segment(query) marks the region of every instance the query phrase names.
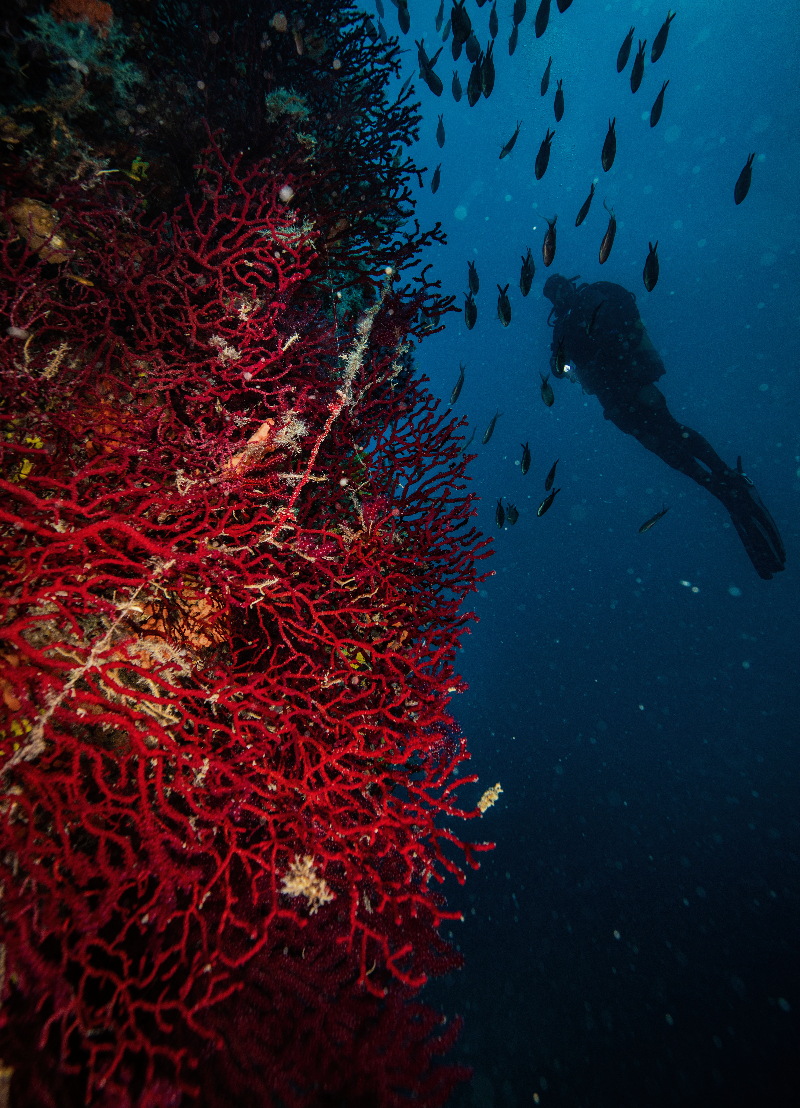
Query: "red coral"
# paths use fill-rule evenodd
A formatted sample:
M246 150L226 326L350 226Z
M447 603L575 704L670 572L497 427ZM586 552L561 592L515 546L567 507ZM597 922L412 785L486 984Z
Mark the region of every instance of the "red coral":
M422 309L448 310L424 273L403 290L396 272L360 319L330 321L323 305L296 295L316 263L315 230L283 205L268 161L245 171L216 152L201 168L203 197L149 228L135 210L65 187L56 206L77 281L45 267L22 239L4 241L0 309L12 328L0 343L4 394L0 539L6 575L0 606L4 658L0 835L7 995L40 1025L40 1042L56 1046L62 1072L85 1076L87 1102L104 1092L108 1105L126 1103L133 1075L151 1099L157 1087L195 1094L205 1048L227 1046L222 1013L264 985L282 951L325 946L307 989L319 991L331 965L341 965L341 987L390 1003L397 986L414 989L451 961L435 930L451 913L430 885L463 873L445 844L462 849L469 863L490 844L466 845L447 827L453 818L479 815L458 805L456 770L470 756L449 715L454 651L470 617L459 611L486 545L472 526L459 429L410 371L407 339Z
M113 13L111 5L101 0L53 0L50 6L50 13L58 22L85 22L95 30L101 38L106 38L113 22Z

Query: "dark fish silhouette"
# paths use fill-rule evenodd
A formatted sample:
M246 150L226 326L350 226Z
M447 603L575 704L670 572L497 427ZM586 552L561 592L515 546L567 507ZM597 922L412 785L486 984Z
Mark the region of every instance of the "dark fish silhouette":
M537 511L537 516L540 517L544 515L549 509L551 507L556 495L562 490L559 488L550 492L540 505Z
M493 50L494 42L492 41L488 44L486 53L483 58L483 62L481 70L481 87L485 98L489 97L493 89L495 81L495 70L493 58Z
M499 24L496 9L496 1L492 7L489 19L489 28L492 39L496 38L499 30Z
M439 114L436 135L437 143L441 149L445 143L445 131L443 121L443 116Z
M467 89L467 96L468 102L471 107L477 103L481 96L482 56L480 56L473 66L468 80Z
M609 209L604 200L604 206L609 213L610 217L607 229L602 241L599 253L599 258L600 264L605 263L612 249L616 231L616 221L613 209Z
M548 91L552 61L552 56L550 56L541 81L541 95L544 96Z
M376 4L376 8L379 16L384 19L385 13L384 7L382 1L382 0L375 0Z
M460 374L456 384L451 394L450 401L451 407L457 400L463 387L465 376L465 366L460 363Z
M589 211L596 187L592 182L589 195L582 205L580 210L576 219L576 227L581 225L585 219Z
M549 491L553 487L556 472L556 468L559 460L557 460L552 466L545 480L545 491Z
M449 17L443 29L442 36L442 40L444 44L447 41L450 35L451 31L451 21ZM460 46L459 51L460 53Z
M645 532L654 526L670 509L665 506L662 501L662 510L646 521L640 526L639 531L640 534Z
M554 104L554 111L556 120L558 123L562 119L564 112L564 97L562 87L562 80L558 80Z
M436 16L435 25L437 32L441 31L444 19L444 0L441 0L441 2Z
M602 150L601 159L603 170L607 172L613 164L615 158L616 152L615 118L609 121L609 126Z
M571 6L572 0L557 0L557 5L560 13L564 14L563 13Z
M472 292L466 294L465 305L465 320L467 328L471 330L475 325L477 318L477 307L474 301Z
M625 67L628 61L632 45L632 41L635 29L633 25L623 42L618 53L617 62L617 72L621 73Z
M466 42L465 50L469 61L474 64L480 53L480 46L473 30Z
M415 40L418 50L418 60L421 77L436 96L442 95L443 87L442 81L434 71L433 67L438 59L441 52L441 47L431 59L427 57L424 47L424 40L420 41Z
M557 214L552 221L545 217L549 225L545 237L543 244L543 260L546 267L550 266L555 257L556 247L556 232L555 227L557 218Z
M521 471L524 476L529 471L531 460L531 456L528 442L521 444L523 452L521 463Z
M540 373L540 377L542 378L541 393L542 399L546 406L552 407L555 399L552 387L549 383L549 373L546 378Z
M466 444L462 451L465 457L468 449L474 439L475 433L474 427L472 433Z
M498 298L498 317L505 328L511 323L511 306L507 294L508 284L503 288L498 284L499 295Z
M734 197L736 205L740 205L747 196L751 183L751 179L752 165L755 153L749 155L746 165L742 170L736 182L734 193Z
M497 503L496 513L495 518L497 526L501 529L504 525L506 516L502 503L502 498Z
M514 0L512 19L515 27L522 22L526 13L526 0Z
M522 257L522 264L520 280L520 287L523 297L527 296L530 290L533 278L535 274L535 266L530 247L528 247L526 255Z
M551 149L551 144L552 140L555 135L555 129L552 133L547 129L546 137L542 142L535 161L535 176L537 180L541 179L546 171L548 166Z
M385 44L388 43L388 37L387 33L383 24L379 18L378 25L378 32L381 42Z
M536 38L540 38L544 33L548 25L550 13L550 0L541 0L541 2L535 18L535 32Z
M452 93L456 102L460 102L463 94L462 88L457 71L454 69L452 84Z
M660 58L666 46L670 25L676 14L670 11L665 21L659 30L654 40L651 52L651 62L654 63Z
M466 0L455 0L451 13L451 24L454 43L464 44L469 37L472 29L469 15L465 9L465 4Z
M518 26L514 25L511 33L509 37L509 55L513 57L518 41Z
M643 272L643 279L645 287L648 292L652 291L658 281L659 273L659 263L657 253L658 241L656 241L655 246L649 242L649 252L645 264Z
M633 64L630 82L632 92L635 93L640 86L643 77L644 69L645 48L647 40L639 40L639 48Z
M398 0L397 6L398 8L398 20L400 28L403 33L407 33L410 29L410 16L407 4L407 0Z
M479 291L479 276L477 272L475 263L471 261L468 261L468 282L470 291L476 295Z
M436 168L433 175L431 182L431 189L432 193L436 193L439 187L440 183L440 178L441 162Z
M512 151L517 139L521 126L521 121L519 121L515 131L511 137L502 148L499 156L501 160L506 157Z
M368 36L373 43L378 40L378 33L371 19L368 16L365 21L364 28Z
M477 0L477 7L482 8L488 0Z
M506 510L506 520L509 525L513 526L517 521L519 517L519 513L515 505L509 504Z
M586 326L586 330L587 336L591 336L593 332L598 313L606 300L602 300L595 307L589 323Z
M662 88L657 97L651 110L650 119L650 124L651 128L656 126L660 119L663 111L664 94L669 81L669 79L663 83Z
M481 440L483 445L486 445L490 440L494 431L497 419L503 414L497 411Z

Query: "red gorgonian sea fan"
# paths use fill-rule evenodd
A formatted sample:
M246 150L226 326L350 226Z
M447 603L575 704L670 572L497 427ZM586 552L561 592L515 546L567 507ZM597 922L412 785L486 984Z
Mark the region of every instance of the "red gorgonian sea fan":
M391 272L361 315L330 320L322 303L299 295L321 248L314 226L284 202L267 159L247 169L212 146L201 168L200 198L148 227L134 205L65 186L49 211L68 261L55 266L19 215L22 197L5 196L0 313L10 324L0 341L2 420L0 649L3 657L0 793L3 970L0 1000L40 1028L40 1043L58 1052L61 1073L82 1075L87 1103L129 1104L159 1087L194 1096L202 1050L226 1045L219 1014L267 978L275 957L352 959L343 979L376 1002L456 961L435 930L451 913L433 887L448 873L464 880L451 846L471 863L488 844L464 844L447 826L453 818L479 816L456 801L457 768L469 755L447 707L460 682L453 672L454 651L470 617L459 610L487 545L472 526L459 423L437 413L438 403L413 374L410 340L421 316L449 310L424 272L402 288L402 271ZM331 978L307 966L297 977L312 985Z

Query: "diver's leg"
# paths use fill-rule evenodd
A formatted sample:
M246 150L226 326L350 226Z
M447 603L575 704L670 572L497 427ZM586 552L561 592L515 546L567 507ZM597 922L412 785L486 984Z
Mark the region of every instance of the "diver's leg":
M785 551L779 531L753 484L739 469L730 469L716 453L706 439L691 428L678 422L669 411L662 393L652 384L626 397L601 397L605 416L626 433L631 435L673 468L687 475L717 498L727 509L741 540L759 576L768 580L785 566Z

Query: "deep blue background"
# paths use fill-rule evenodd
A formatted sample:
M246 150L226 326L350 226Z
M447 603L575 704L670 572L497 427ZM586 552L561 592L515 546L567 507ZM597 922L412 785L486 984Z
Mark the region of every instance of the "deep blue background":
M466 969L426 988L426 998L467 1017L457 1054L475 1066L475 1082L456 1096L457 1105L524 1105L615 1105L800 1104L800 999L797 763L800 710L798 674L798 493L800 489L798 209L800 170L796 121L800 24L794 3L701 2L679 4L664 56L651 67L650 47L667 5L576 0L537 42L532 25L538 4L529 2L514 57L508 55L512 0L499 0L495 90L473 108L451 97L450 41L436 64L446 89L439 100L417 79L424 120L415 159L429 169L416 211L424 226L442 220L450 241L428 255L446 292L465 293L469 258L481 277L477 327L469 333L459 315L419 349L419 365L446 399L465 361L467 381L456 407L482 434L497 406L503 412L492 440L471 465L481 527L496 536L493 574L473 603L479 619L458 661L471 690L453 704L481 779L464 802L500 780L504 795L467 837L496 839L498 848L449 900L466 914L452 934L466 958ZM784 534L787 571L769 583L758 579L721 505L603 419L598 402L567 382L555 382L556 406L545 408L538 389L550 355L543 277L552 272L620 282L635 292L644 322L668 369L660 385L674 414L701 432L732 465L739 454ZM405 78L416 63L415 37L435 53L437 0L411 0ZM616 53L631 23L648 44L643 86L632 96L629 71L616 75ZM553 114L557 78L563 78L566 107L544 180L535 182L532 164ZM560 494L548 516L536 519L545 473L558 457ZM619 228L610 260L601 268L597 253L607 222L602 200L615 208ZM649 240L659 240L661 280L649 295L641 279ZM558 250L551 271L541 265L545 217L558 213ZM733 204L733 186L750 151L756 151L751 192L740 208ZM498 534L493 515L499 495L517 503L520 522ZM519 294L520 257L531 245L538 270L528 299ZM606 175L599 155L611 116L617 119L618 155ZM497 285L509 283L513 317L507 330L496 319ZM573 221L594 177L600 179L590 215L578 230ZM662 121L651 131L649 110L664 80L669 79ZM466 6L485 46L491 6ZM665 500L672 511L647 534L637 529ZM519 119L524 123L511 158L497 158ZM534 459L526 478L517 464L527 439ZM541 98L540 77L552 53L551 90ZM384 0L388 33L399 34L392 0ZM441 152L434 137L439 112L448 136ZM441 189L433 196L427 183L441 161ZM457 66L465 90L470 67L464 54Z

